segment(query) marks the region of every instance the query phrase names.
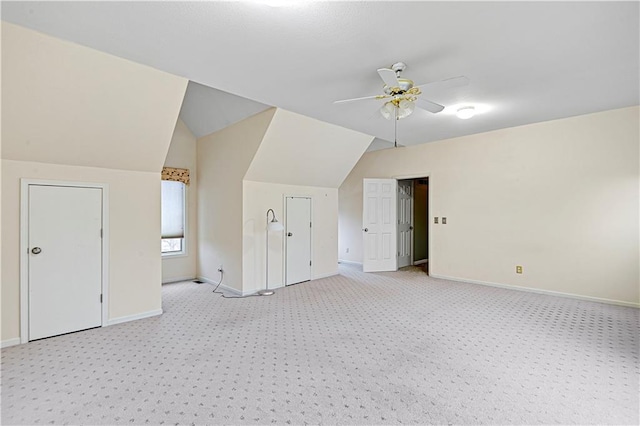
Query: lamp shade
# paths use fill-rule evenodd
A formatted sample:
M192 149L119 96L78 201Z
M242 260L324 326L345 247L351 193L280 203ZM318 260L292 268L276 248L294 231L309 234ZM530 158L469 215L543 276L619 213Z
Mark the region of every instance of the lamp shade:
M267 231L281 231L284 229L283 225L276 220L274 218L274 220L269 222L267 226Z

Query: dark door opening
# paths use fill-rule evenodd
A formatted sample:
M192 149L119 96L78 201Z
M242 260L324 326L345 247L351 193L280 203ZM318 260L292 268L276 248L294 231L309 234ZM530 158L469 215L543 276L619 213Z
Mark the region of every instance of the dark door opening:
M429 255L429 178L424 178L414 179L414 219L413 258L413 264L421 266L428 275Z

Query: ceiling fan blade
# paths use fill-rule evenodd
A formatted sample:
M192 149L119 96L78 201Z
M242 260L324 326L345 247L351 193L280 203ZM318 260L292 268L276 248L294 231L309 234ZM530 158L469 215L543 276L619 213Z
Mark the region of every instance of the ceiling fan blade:
M389 95L372 95L374 96L369 96L357 98L347 99L335 101L332 103L337 104L351 102L356 101L374 99L382 99L390 97Z
M377 70L381 78L387 86L392 87L398 87L399 85L398 78L397 80L396 72L391 69L383 68Z
M424 91L426 89L445 89L449 88L465 86L469 84L469 79L464 76L460 76L456 77L450 78L443 80L424 84L414 87L417 87Z
M444 108L445 107L441 105L421 98L417 98L416 101L416 106L417 106L422 109L426 110L432 113L437 113L441 112Z

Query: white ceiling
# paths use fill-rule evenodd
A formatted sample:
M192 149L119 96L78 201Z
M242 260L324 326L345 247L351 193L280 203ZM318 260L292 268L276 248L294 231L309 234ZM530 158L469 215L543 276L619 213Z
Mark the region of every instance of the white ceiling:
M202 85L190 81L188 85L180 114L181 118L197 138L210 134L269 108L270 106Z
M377 111L380 101L334 105L334 100L377 94L383 86L375 70L401 60L409 66L404 74L419 84L465 74L471 82L467 87L427 93L427 98L445 105L482 104L489 110L469 120L459 120L447 110L435 115L421 110L399 122L398 140L403 146L547 120L639 104L639 2L298 2L298 6L274 8L258 2L2 2L2 19L188 78L193 81L267 105L271 105L366 133L384 140L393 140L393 122L383 119Z

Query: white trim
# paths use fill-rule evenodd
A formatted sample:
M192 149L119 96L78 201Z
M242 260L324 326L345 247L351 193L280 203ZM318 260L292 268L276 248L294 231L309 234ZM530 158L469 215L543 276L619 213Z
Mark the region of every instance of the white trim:
M330 277L335 276L340 274L336 271L336 272L327 273L323 274L315 275L317 276L312 277L312 281Z
M283 287L290 285L294 285L299 283L286 284L288 280L287 277L287 259L288 241L286 233L287 231L287 223L288 219L287 214L287 198L302 198L309 199L310 207L310 221L313 225L314 218L313 203L313 196L307 195L287 195L283 194L283 220L285 227L283 237L283 271L282 275L283 279ZM312 225L310 227L310 280L314 280L313 276L314 267L313 263L314 255L314 226Z
M339 259L338 262L339 264L343 263L345 264L349 264L353 265L362 266L362 262L358 262L354 261L346 260Z
M109 184L102 183L46 180L21 178L20 217L20 331L20 343L28 343L28 320L29 316L28 291L28 255L29 237L28 233L29 201L29 185L67 187L98 188L102 190L102 260L101 268L102 290L103 299L101 309L101 321L103 328L108 323L109 283L109 238L110 234L109 219Z
M177 258L188 257L188 254L183 250L182 251L170 252L161 253L162 259L164 260L168 259ZM183 249L186 245L185 239L184 237L182 238L183 242Z
M160 250L162 259L185 257L189 257L188 248L188 237L187 239L188 231L188 204L189 204L187 199L189 190L189 186L183 182L179 182L183 184L183 229L182 246L180 251L174 252L168 252L164 253ZM166 181L161 179L161 182Z
M260 290L256 290L251 292L244 293L244 292L228 286L221 284L219 286L219 290L223 290L239 296L243 296L257 292ZM205 277L198 277L197 279L206 283L214 286L218 286L218 282L215 281Z
M0 348L5 348L18 345L21 344L21 338L18 337L16 338L4 340L0 342Z
M162 284L168 284L187 281L192 281L198 279L193 276L184 276L182 277L177 277L169 278L165 280L162 281Z
M429 277L448 280L459 282L482 285L487 286L534 293L576 299L609 304L636 308L640 308L640 303L635 303L615 300L611 299L601 298L561 292L511 285L467 279L430 274Z
M149 311L136 314L125 316L115 318L108 321L107 326L115 325L118 324L132 321L151 317L161 315L163 312L161 308L156 310Z

